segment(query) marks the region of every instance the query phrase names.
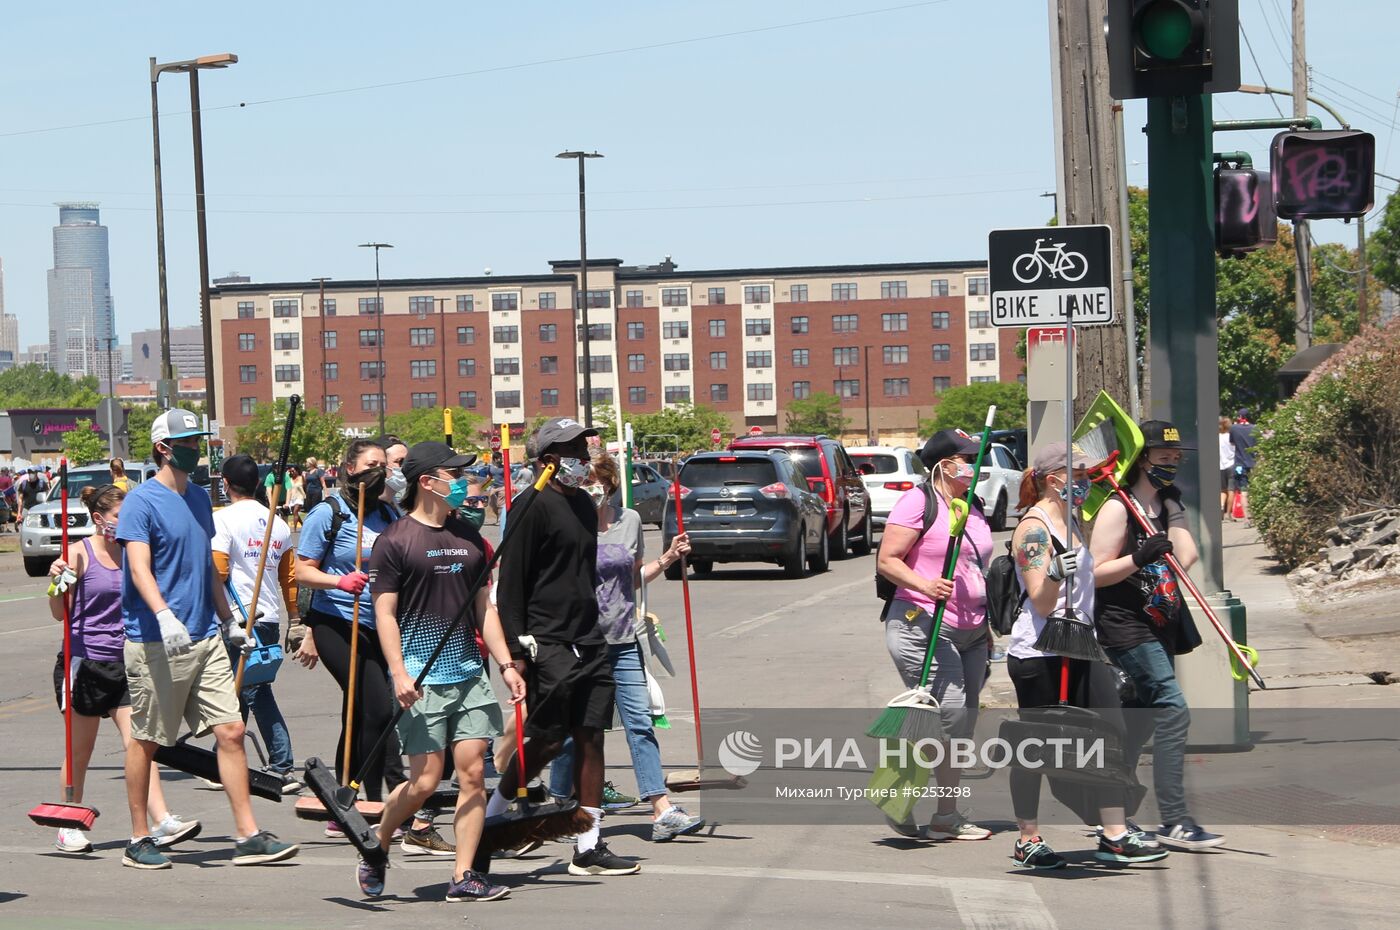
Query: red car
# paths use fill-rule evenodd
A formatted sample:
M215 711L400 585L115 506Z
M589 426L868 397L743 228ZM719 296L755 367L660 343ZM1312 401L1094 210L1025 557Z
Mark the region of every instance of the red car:
M799 465L810 487L825 503L830 559L844 559L848 551L858 555L869 554L873 548L873 524L867 492L861 475L839 440L822 435L805 436L763 435L734 439L728 447L732 450L784 450Z

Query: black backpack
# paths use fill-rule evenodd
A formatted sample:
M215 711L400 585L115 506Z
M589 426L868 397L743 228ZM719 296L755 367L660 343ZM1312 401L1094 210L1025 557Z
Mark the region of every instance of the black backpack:
M1001 637L1009 635L1027 597L1027 592L1023 589L1019 580L1011 550L1013 541L1008 540L1005 544L1006 553L994 558L986 574L986 615L992 631ZM1063 545L1051 535L1051 542L1056 555L1065 551Z

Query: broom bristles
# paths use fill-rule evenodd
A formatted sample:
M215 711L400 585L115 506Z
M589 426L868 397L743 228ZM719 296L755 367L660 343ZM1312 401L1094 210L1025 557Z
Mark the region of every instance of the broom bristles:
M525 806L517 811L513 810L488 819L480 843L481 850L488 851L519 848L529 842L549 842L563 837L587 832L593 826L593 816L579 805L561 809L555 802L540 806Z
M941 715L938 703L925 687L906 690L895 696L867 730L865 735L878 739L942 739ZM911 710L923 711L923 714L909 714Z
M45 802L30 811L29 816L32 821L39 826L87 830L91 829L99 813L94 807L71 803Z
M1056 654L1066 658L1107 663L1108 658L1096 640L1092 624L1071 615L1060 613L1047 619L1040 635L1033 646L1037 650Z

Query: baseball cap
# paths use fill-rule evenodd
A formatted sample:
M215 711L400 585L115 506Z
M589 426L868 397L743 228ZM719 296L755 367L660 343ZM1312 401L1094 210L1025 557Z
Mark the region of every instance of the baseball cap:
M151 442L153 443L175 439L210 435L210 431L202 429L200 419L192 412L175 407L156 417L151 426Z
M1061 441L1043 446L1034 456L1032 464L1034 472L1039 476L1064 470L1069 453L1065 442ZM1100 462L1087 454L1077 442L1073 447L1073 456L1071 462L1074 469L1091 468Z
M259 486L259 470L256 462L251 456L244 454L237 454L226 459L220 468L220 474L228 485L239 492L249 496L255 496Z
M1174 424L1163 420L1147 420L1139 424L1139 428L1144 438L1144 449L1165 448L1187 450L1193 450L1194 446L1182 444L1179 430Z
M597 436L598 432L571 418L552 418L540 426L532 436L537 451L536 456L544 454L554 445L568 443L581 436Z
M919 457L925 466L930 467L943 460L956 455L975 457L981 449L979 441L960 429L944 429L936 432L929 438L919 453Z
M419 477L439 468L465 468L475 463L477 457L471 453L459 453L442 442L428 441L415 444L409 450L402 466L404 476L410 484L415 483Z

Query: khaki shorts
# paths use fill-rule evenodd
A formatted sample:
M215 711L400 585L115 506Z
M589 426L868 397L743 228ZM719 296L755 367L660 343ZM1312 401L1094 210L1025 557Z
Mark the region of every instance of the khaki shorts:
M451 744L468 739L491 739L502 734L502 712L487 678L482 674L471 680L448 685L423 685L423 695L401 718L397 726L403 754L410 756L440 752Z
M181 733L182 721L199 736L216 726L241 721L240 707L234 691L234 678L227 650L220 636L215 635L193 644L191 651L180 656L168 657L161 642L143 643L128 641L123 651L132 710L132 737L173 747Z

